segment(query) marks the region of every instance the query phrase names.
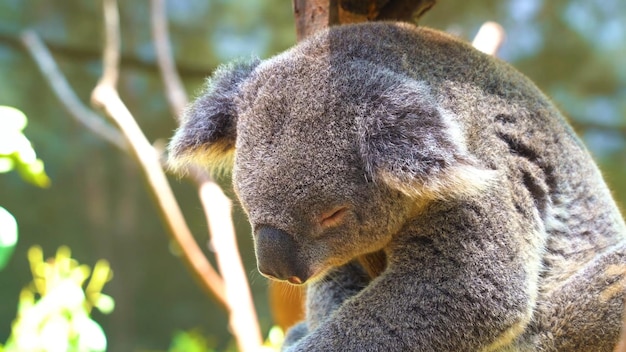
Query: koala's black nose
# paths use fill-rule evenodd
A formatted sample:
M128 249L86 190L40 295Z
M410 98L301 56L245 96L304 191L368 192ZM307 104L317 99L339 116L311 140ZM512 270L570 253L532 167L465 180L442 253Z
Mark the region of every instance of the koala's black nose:
M255 231L255 243L258 269L263 275L279 280L285 280L293 284L303 284L309 277L307 267L300 256L300 249L293 237L286 232L282 230L268 226L262 226Z

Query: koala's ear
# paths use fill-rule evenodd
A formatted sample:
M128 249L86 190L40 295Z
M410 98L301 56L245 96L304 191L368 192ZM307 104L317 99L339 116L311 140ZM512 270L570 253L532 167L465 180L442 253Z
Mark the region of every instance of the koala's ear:
M236 127L237 113L236 100L240 94L241 85L249 78L252 72L259 64L260 60L254 59L247 61L237 61L219 67L207 81L204 90L199 96L186 110L183 115L181 124L168 146L169 156L168 163L171 168L179 170L190 163L215 166L223 166L229 164L232 160L236 136Z
M404 78L401 83L396 83L380 92L378 98L366 109L360 109L367 114L360 118L359 131L361 153L368 176L377 182L381 182L412 197L427 199L445 199L462 196L470 196L486 188L495 175L495 171L480 166L479 162L468 153L462 131L453 118L452 113L441 109L425 84Z

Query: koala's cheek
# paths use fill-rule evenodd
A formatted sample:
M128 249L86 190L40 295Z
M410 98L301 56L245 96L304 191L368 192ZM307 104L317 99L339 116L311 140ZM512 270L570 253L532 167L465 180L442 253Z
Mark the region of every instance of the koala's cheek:
M300 246L295 241L292 236L284 231L268 226L263 226L255 231L255 246L258 269L265 276L273 279L287 281L293 284L301 284L305 282L310 278L312 274L306 262L304 261Z

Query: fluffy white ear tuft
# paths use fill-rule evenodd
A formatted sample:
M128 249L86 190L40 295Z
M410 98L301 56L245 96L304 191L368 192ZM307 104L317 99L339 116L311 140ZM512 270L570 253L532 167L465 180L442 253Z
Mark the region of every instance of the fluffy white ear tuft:
M210 170L214 174L227 173L232 169L234 158L234 146L226 145L217 142L212 144L189 150L182 153L174 154L170 154L167 161L167 168L177 174L184 174L190 166L195 165L201 166Z
M257 58L250 61L237 61L220 67L207 82L204 90L201 94L184 112L181 125L170 142L168 148L169 155L168 162L170 169L181 171L190 164L196 164L206 167L226 168L232 166L233 154L235 146L237 117L238 113L236 101L241 92L241 86L251 75L260 62Z
M456 198L469 198L486 190L492 185L497 175L497 171L479 168L471 165L456 165L448 168L429 178L420 180L406 178L386 171L381 171L379 175L380 180L389 186L402 192L408 196L425 200L433 200L437 199L442 200Z

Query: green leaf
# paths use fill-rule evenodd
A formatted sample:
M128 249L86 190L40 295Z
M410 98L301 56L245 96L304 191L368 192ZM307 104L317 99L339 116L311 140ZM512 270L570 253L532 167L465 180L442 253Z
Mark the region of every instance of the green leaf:
M15 108L7 106L0 106L0 130L9 131L7 130L16 131L22 131L26 127L27 123L27 118L23 112Z
M208 352L213 351L209 346L209 342L207 338L202 335L199 330L195 329L188 331L180 331L176 332L173 338L168 352Z
M273 326L270 330L268 336L267 342L272 346L281 346L284 341L284 333L282 329L278 326Z
M48 176L45 172L43 162L39 159L37 159L28 164L19 164L17 169L20 174L24 180L37 186L42 188L46 188L50 186L51 182Z
M107 344L105 333L99 324L90 318L86 314L83 316L77 316L73 317L73 323L74 329L78 335L78 350L83 351L102 352L106 350Z
M98 297L96 302L95 303L95 307L97 307L103 314L107 314L111 313L114 309L115 305L113 298L111 296L104 294L100 293Z
M40 344L39 348L45 351L68 351L69 345L69 338L71 330L71 326L69 321L61 315L49 315L46 320L42 320L43 323L39 331L39 338Z
M17 153L19 158L20 151L26 159L31 156L34 151L31 153L28 148L32 149L31 145L27 138L19 131L7 130L0 130L0 155L8 156ZM0 129L2 128L0 124Z
M12 158L5 156L0 155L0 173L6 173L13 170L15 166L15 163Z
M50 180L45 172L43 162L37 158L36 153L27 137L22 132L27 123L27 118L22 112L14 108L6 106L0 106L0 173L4 173L16 169L25 181L29 182L43 188L50 186Z
M0 270L4 268L8 262L10 258L18 239L18 230L17 223L14 217L4 208L0 207Z

